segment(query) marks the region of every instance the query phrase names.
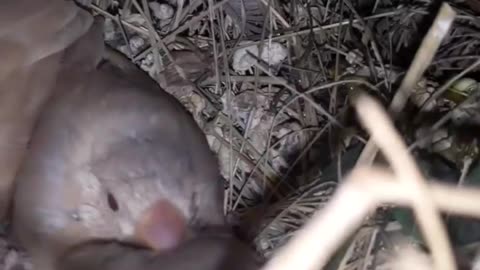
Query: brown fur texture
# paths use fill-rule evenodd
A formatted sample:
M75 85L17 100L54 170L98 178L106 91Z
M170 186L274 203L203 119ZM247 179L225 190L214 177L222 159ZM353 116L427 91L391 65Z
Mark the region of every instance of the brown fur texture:
M198 231L211 226L225 226L223 211L223 187L216 158L210 150L204 135L191 116L177 100L160 88L158 84L126 59L106 58L102 34L102 20L93 20L89 14L68 1L58 0L28 1L7 0L0 11L0 55L8 59L0 68L0 122L2 126L0 160L0 212L4 218L15 178L16 183L13 208L13 228L21 243L32 256L36 269L54 269L56 260L71 248L93 240L105 239L122 246L124 242L142 243L138 238L138 225L142 217L150 215L161 222L145 223L156 229L145 231L156 235L177 234L171 239L157 238L155 243L147 243L151 248L167 246L172 253L183 240L196 242L194 250L208 254L208 241L194 240ZM131 251L127 257L118 257L119 263L132 258L141 258L144 251ZM105 259L92 249L91 256L86 262ZM160 201L167 201L170 206L152 207ZM173 229L173 224L187 227L182 230ZM168 208L170 212L148 212ZM178 264L183 260L180 251ZM170 264L176 269L177 261Z
M13 185L16 174L25 154L33 126L41 110L52 93L53 88L60 66L63 50L75 41L89 29L93 21L91 16L71 3L58 0L32 1L21 0L4 0L0 12L0 58L2 62L0 67L0 130L0 220L5 220L10 204Z

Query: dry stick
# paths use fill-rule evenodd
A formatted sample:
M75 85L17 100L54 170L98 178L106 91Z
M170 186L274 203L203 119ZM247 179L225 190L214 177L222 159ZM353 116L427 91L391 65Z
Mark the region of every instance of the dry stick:
M394 203L400 206L409 206L416 199L412 197L411 188L398 181L391 172L385 169L375 168L367 168L361 166L350 174L363 177L349 177L356 184L348 183L344 185L350 185L350 188L360 188L371 197L379 203ZM443 211L452 214L480 218L480 209L478 205L480 202L480 188L473 188L459 187L456 185L441 183L432 178L432 181L428 181L428 188L431 194L433 202Z
M232 103L232 87L231 82L229 77L228 62L227 56L224 54L222 55L223 65L224 71L226 79L226 102L228 115L231 120L233 118ZM229 138L232 143L230 145L229 166L229 179L230 189L229 206L230 206L229 210L231 210L233 205L233 193L234 187L233 182L234 178L233 161L232 151L233 147L233 131L234 127L233 125L233 121L229 121L229 128L228 132L229 134ZM212 34L211 32L213 42L215 42L214 22L214 18L215 13L213 10L213 0L208 0L210 12L210 18L211 26ZM220 39L220 45L223 51L225 51L225 45L224 28L220 27L219 35ZM224 26L223 16L221 14L222 9L220 7L220 12L218 16L218 23L220 26ZM213 58L217 59L219 57L216 53Z
M173 65L175 69L182 79L187 80L185 81L190 82L186 76L185 72L177 63L176 59L172 56L165 43L154 28L150 20L146 19L146 23L150 31L149 30L150 35L153 34L151 42L152 49L153 48L159 52L160 49L162 49L169 60ZM144 12L138 7L137 6L138 12L144 16L145 16ZM145 12L147 14L149 14L148 6L147 5ZM135 6L137 5L135 0L132 2ZM146 17L149 18L150 16ZM146 0L141 0L144 1Z
M168 59L173 63L176 70L182 78L185 78L185 72L177 65L175 60L171 55L165 44L156 31L153 26L151 22L151 18L150 13L147 5L144 12L140 6L137 1L132 1L133 5L137 8L138 12L146 19L147 29L144 27L138 27L132 24L118 18L105 11L98 7L93 4L90 5L91 8L103 16L108 17L137 32L145 35L149 37L150 41L154 55L155 62L157 66L157 70L160 70L161 60L159 53L160 48L164 51ZM157 71L156 75L161 77L164 75L158 72ZM158 82L165 81L162 77ZM134 62L139 60L134 58L132 61ZM142 2L145 7L146 2ZM154 41L158 39L158 42Z
M297 31L293 31L275 36L273 36L269 39L272 41L280 40L292 37L293 36L306 35L312 33L310 32L316 33L321 32L325 30L343 26L348 25L352 23L359 23L358 19L350 20L344 20L340 22L319 26L304 30ZM377 14L365 17L364 20L369 20L378 19L395 15L402 11L400 8L396 10ZM258 41L252 41L246 42L241 45L237 46L235 49L245 48L254 45L258 45L264 41L260 40ZM247 36L247 41L249 38Z
M188 14L192 14L194 10L200 6L202 4L196 3L198 2L204 2L201 0L192 0L194 1L190 1L188 6L183 10L181 15L180 16L179 23L183 21L186 17ZM178 26L179 25L175 26L178 27Z
M176 35L171 38L167 38L172 35L170 35L163 39L161 39L159 35L155 30L152 25L150 20L147 19L146 22L149 30L145 29L145 27L138 27L134 25L123 20L119 20L120 23L137 32L149 36L151 39L152 35L157 41L151 42L151 46L148 52L154 51L159 52L159 49L162 49L165 53L170 62L174 65L174 67L177 72L188 84L194 88L195 92L207 100L208 103L214 107L214 104L209 96L202 91L193 83L187 78L183 69L183 68L178 65L175 60L166 46L167 41L170 42L175 39ZM111 19L116 20L116 17L94 5L95 4L91 4L91 8L96 11L100 14L106 17L113 18ZM146 15L135 0L133 3L136 7L142 16L146 17ZM156 74L162 79L158 83L163 86L161 82L165 82L164 74L160 72ZM138 55L132 59L131 58L132 62L136 62L141 58L143 58ZM219 7L220 5L225 3L230 0L226 0L216 4L215 7ZM156 62L161 62L161 57L155 57ZM141 55L146 56L145 50ZM157 54L155 52L154 56Z
M173 24L173 28L177 28L180 22L183 18L181 17L183 13L184 1L182 0L178 0L177 3L177 9L175 13L175 18Z
M374 168L368 169L360 167L361 174L355 170L356 175L367 175L362 171L369 170L368 177L352 180L356 182L355 188L360 188L376 201L379 203L394 203L400 206L409 206L414 200L411 192L411 188L398 181L390 172L385 169ZM433 179L427 183L434 203L443 211L449 213L463 216L480 217L480 208L477 207L480 202L480 188L470 188L460 187L450 184L443 184ZM348 185L354 186L350 182Z
M365 86L377 92L379 90L374 86L370 85L368 82L361 80L342 80L340 81L323 84L319 86L313 87L305 92L303 94L307 96L317 91L335 86L336 85L349 83L360 84ZM294 102L299 98L304 97L300 95L296 95L285 103L283 107L276 114L273 119L269 134L272 134L276 123L279 116ZM253 169L251 173L245 181L245 185L249 183L254 173L260 165L259 162L266 158L266 154L271 148L271 138L270 136L267 142L267 149L264 153L262 157L257 161L257 165ZM272 197L276 190L276 189L280 187L280 184L286 184L279 182L276 186L272 191ZM272 77L277 80L281 79L277 77ZM283 84L281 85L288 85L287 83Z
M253 158L253 159L257 160L261 158L264 154L260 153L255 146L254 146L247 140L243 140L243 137L241 133L234 128L232 128L232 130L237 139L241 140L241 142L248 146L249 151ZM274 169L271 165L267 163L262 168L263 173L267 173L270 178L274 179L278 177L279 173L278 171ZM221 121L224 125L228 125L231 126L231 119L222 113L221 113L217 115L218 120ZM225 140L227 143L226 146L233 143L233 141L228 142ZM221 135L216 134L219 136ZM242 153L244 152L239 152Z
M315 102L312 98L308 96L304 93L300 93L296 88L286 83L284 84L279 81L282 85L288 89L294 94L298 96L303 98L303 99L311 104L319 113L323 115L331 122L337 126L343 127L342 126L336 118L329 113L319 104ZM268 75L273 78L279 78L276 76L260 64L256 62L255 61L255 66Z
M465 55L463 56L457 56L447 57L440 59L438 59L432 62L432 64L440 64L444 62L454 61L469 60L474 60L478 59L479 56L477 55Z
M254 241L256 241L266 236L262 235L267 232L268 232L268 229L271 225L282 221L288 213L292 211L291 207L294 207L298 205L309 196L312 194L309 192L304 192L300 194L299 195L291 200L290 201L291 197L287 197L287 202L286 206L280 205L281 211L272 218L268 223L269 224L264 225L262 231L256 236ZM285 235L279 236L282 237L290 237L290 236L295 233L290 232ZM275 205L278 205L279 203L284 204L282 203L284 202L280 201L273 205L272 209L275 209ZM319 187L325 184L327 184L330 182L322 182L321 184L317 185Z
M367 248L367 252L365 254L369 257L362 261L362 270L367 270L369 265L370 265L370 262L373 261L372 257L376 256L372 254L373 248L375 247L375 243L378 236L378 233L380 229L377 225L374 231L369 240L371 240L368 242L370 242Z
M152 47L155 42L155 35L156 31L154 27L153 26L151 18L150 11L146 0L142 0L142 4L144 9L143 13L142 10L140 6L136 0L133 0L133 5L137 8L138 12L142 14L144 18L148 28L148 34L149 40L152 45ZM156 81L159 83L164 80L163 76L159 72L163 64L161 59L159 50L158 46L156 46L153 52L154 62L154 69L156 69L155 76Z
M378 45L371 30L371 29L365 22L361 16L353 6L350 0L345 0L345 4L358 19L363 29L365 35L371 44L374 55L377 60L380 67L384 73L385 74L384 79L385 86L388 90L390 92L391 90L387 75L388 74L385 67Z
M172 32L168 34L163 38L163 42L168 44L169 43L175 40L176 36L186 30L192 25L199 22L200 21L206 16L210 13L210 9L201 12L190 20L185 22ZM135 61L144 57L151 52L152 48L152 46L141 53L134 59ZM218 9L230 0L223 0L223 1L215 3L212 8L214 10Z
M203 11L194 17L190 20L184 23L172 32L166 35L162 40L163 42L167 44L175 40L177 35L186 30L193 24L198 22L208 15L210 11L208 9L205 11ZM138 33L148 36L149 34L148 29L142 26L139 27L135 25L124 20L120 20L120 24L121 23L130 29ZM104 16L115 20L115 16L102 9L94 4L91 4L90 7L93 10ZM136 56L133 60L134 62L145 57L153 50L154 46L159 46L155 42L152 46ZM215 10L222 6L230 0L225 0L214 4L213 9Z
M333 254L354 230L360 226L364 218L375 206L373 198L363 191L344 184L337 191L327 206L321 211L316 212L312 219L292 237L288 244L280 248L269 262L268 261L263 270L289 270L293 269L302 270L313 270L322 269L327 263L329 259ZM355 211L352 211L352 205L355 205Z
M144 35L147 36L149 35L149 32L147 28L143 27L144 26L139 27L122 19L121 18L118 22L130 29L136 32ZM105 17L107 17L115 21L117 20L117 17L102 9L94 4L91 4L90 7L93 10L97 12L101 15Z
M265 154L261 155L260 153L256 152L252 145L247 141L245 142L253 153L258 156L258 161L254 163L247 155L235 148L232 148L232 153L235 154L237 159L239 159L252 169L248 179L256 175L261 174L256 172L258 167L265 164L259 164L259 161L261 161L265 158ZM268 179L276 179L278 176L278 174L274 168L270 165L266 164L262 169L263 174L267 175ZM210 130L208 134L215 137L222 145L226 147L232 145L232 142L225 139L219 134L214 130ZM242 138L239 134L235 134L239 137ZM274 145L276 146L281 140ZM289 187L293 190L295 188Z
M449 243L444 224L442 223L440 214L436 207L432 202L430 192L424 180L400 135L396 132L392 122L388 118L382 111L381 107L377 102L370 98L365 96L359 96L356 106L360 120L371 135L371 141L376 143L382 150L400 181L404 181L405 185L411 188L411 193L414 198L413 203L414 212L419 223L423 234L432 251L432 255L436 269L452 270L455 269L455 265L451 247Z
M265 0L259 0L265 7L269 8L270 12L272 12L272 13L281 24L285 27L290 27L289 23L282 17L280 13Z
M340 55L338 51L339 50L342 38L342 31L340 31L344 28L338 27L336 30L337 39L336 42L336 48L337 50L335 54L334 80L334 81L338 81L340 77L339 74ZM338 87L336 86L331 89L330 93L329 112L332 114L336 114L337 100ZM333 133L334 129L333 128L329 128L328 140L329 146L333 145ZM340 19L343 19L343 13L345 2L345 0L341 0L339 4L340 6Z
M254 168L256 165L250 158L243 153L236 149L237 148L233 148L231 149L232 153L236 154L238 159L239 159L246 163L248 167ZM209 135L214 136L219 142L225 146L229 146L233 144L222 137L222 136L215 131L214 130L210 132Z
M350 24L351 23L358 23L358 19L353 20L345 20L341 22L331 24L317 27L311 29L292 32L293 33L282 34L278 36L271 37L272 41L288 38L293 36L309 34L312 30L314 33ZM196 23L201 20L207 15L209 11L202 11L202 12L190 20L184 23L171 33L167 35L163 39L165 43L169 43L173 41L177 35L186 30L187 30L190 25ZM396 10L388 12L373 15L365 17L364 20L369 20L382 18L392 16L397 14L402 10ZM125 25L133 30L143 34L148 35L148 31L142 27L137 27L130 23L124 21L120 21ZM263 41L252 41L235 47L235 50L253 45L258 45ZM135 61L144 57L152 51L152 46L135 57L134 60ZM93 5L90 7L103 15L108 17L112 17L112 15L108 13ZM224 0L224 1L216 3L213 8L214 9L218 8L230 0Z
M253 120L255 113L257 109L255 106L250 106L250 111L249 109L248 117L246 121L244 134L240 136L242 137L239 152L244 154L247 143L246 143L249 138ZM240 164L240 159L236 157L235 163L232 170L233 170L232 175L235 176L238 168ZM234 205L231 210L234 211L235 209L235 205ZM240 198L241 194L239 194Z
M389 107L389 111L392 116L396 116L404 108L412 90L430 63L442 40L446 36L455 16L455 12L453 10L448 4L444 3L441 8L438 14L416 53L413 61L408 71L392 101ZM372 164L378 150L372 140L369 141L363 150L356 164L362 164L367 165Z
M280 180L273 187L270 193L272 193L266 198L265 202L268 204L273 196L275 195L276 191L280 188L280 184L289 182L285 181L291 172L291 170L294 166L307 151L307 149L310 149L312 144L321 136L330 125L328 125L328 124L324 126L310 142L307 146L302 152L292 165ZM276 221L277 217L264 225L257 234L256 239L260 239L270 226L272 224ZM278 142L272 146L272 148L277 144L278 144Z
M121 17L119 13L118 15L114 17L116 18L115 21L118 26L119 26L120 30L121 33L124 40L127 45L126 47L128 51L128 57L130 60L131 61L134 55L133 51L132 50L129 37L126 31L124 25L119 21L121 21Z
M325 129L323 128L321 129L317 127L312 127L308 128L304 128L287 134L283 136L276 142L272 145L270 145L258 159L250 174L244 182L239 192L239 198L243 191L246 185L250 182L251 176L255 173L257 169L260 165L265 164L264 160L265 160L269 151L274 148L278 145L283 142L283 140L290 136L295 135L301 132L308 131L318 131L318 133L323 133ZM272 183L271 191L272 195L265 200L267 203L274 194L280 186L278 184L285 180L285 176L280 180L276 183ZM297 190L293 186L289 185L288 182L283 183L291 190L293 191ZM237 199L232 210L233 212L237 208L240 198ZM258 232L258 237L264 231ZM288 175L288 171L287 173L285 175Z
M393 174L384 169L374 168L367 168L363 166L359 166L348 175L345 182L338 189L328 204L321 211L317 211L309 222L293 236L289 243L279 249L272 259L266 264L263 270L318 270L327 264L330 258L341 245L344 240L360 226L365 216L376 206L387 203L394 203L404 207L413 203L414 199L411 193L411 188L398 181ZM442 210L455 214L480 217L480 208L477 207L480 202L480 188L457 188L452 185L441 184L431 181L429 185L433 200ZM355 211L351 211L351 206L355 204Z
M246 76L230 75L230 80L233 82L254 83L257 79L259 83L264 84L270 84L274 85L279 84L283 84L288 83L285 79L279 78L277 80L273 78L265 76L258 76L258 79L254 76ZM213 80L215 79L208 78L201 83L206 84L210 84L215 81ZM221 80L225 80L225 76L221 76Z
M461 175L458 182L458 186L463 186L465 179L473 162L473 160L471 157L468 157L464 158L463 164L461 172Z
M385 170L369 168L360 165L355 168L339 188L328 205L321 211L315 213L313 219L300 229L287 245L280 248L275 255L266 265L264 270L280 270L293 269L306 270L321 269L328 261L330 257L348 236L362 223L363 219L374 207L383 203L394 203L403 205L418 204L419 199L412 196L412 189L410 185L395 179L393 175ZM433 182L426 187L435 203L442 209L452 213L480 217L480 210L476 206L480 201L480 189L467 189L444 185ZM371 127L375 124L382 127L382 130L374 130L376 139L381 141L381 146L390 148L393 144L398 143L399 136L392 141L388 134L382 133L386 128L390 133L394 132L391 124L385 126L385 122L379 122L371 117L372 107L363 112L371 104L359 102L358 106L363 121ZM445 258L438 259L438 247L432 247L437 267L439 262L445 261L446 265L440 265L440 269L452 267L452 263L447 261L452 260L451 254L447 254ZM398 145L385 152L389 155L399 149L405 156L406 151L402 145ZM402 172L401 176L418 175L421 179L421 173L406 173ZM407 169L416 170L415 166L409 166L407 159ZM379 104L373 106L373 111L378 110ZM356 211L351 211L352 204L356 206ZM439 239L435 239L436 245ZM381 110L376 113L382 114ZM396 168L400 167L397 163Z

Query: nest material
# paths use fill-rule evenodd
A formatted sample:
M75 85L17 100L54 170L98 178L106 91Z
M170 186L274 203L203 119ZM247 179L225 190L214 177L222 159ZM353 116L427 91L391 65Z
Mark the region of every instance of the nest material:
M267 258L287 242L316 210L325 206L345 175L354 165L367 136L358 123L350 101L358 92L368 92L384 104L390 103L415 56L416 51L434 18L437 9L432 1L359 1L326 1L237 0L221 1L205 0L149 2L130 0L85 1L94 13L106 17L105 37L107 43L126 55L164 87L177 97L187 106L208 136L211 147L219 154L222 174L227 179L226 212L237 216L238 223L253 232L252 239L258 250ZM414 142L417 138L413 135L425 118L412 117L426 108L439 119L451 112L461 113L453 109L475 92L460 92L460 99L438 94L433 103L428 99L440 91L451 93L450 80L478 73L480 64L478 58L480 47L478 8L473 0L449 1L458 16L426 67L425 73L417 81L432 82L416 84L415 93L423 93L419 102L413 101L405 110L405 117L398 119L406 141ZM387 224L392 224L388 215L374 215L356 235L339 260L337 267L367 269L381 260L381 244L390 241L384 232ZM474 144L462 142L462 147L454 148L453 163L458 171L464 170L466 157L476 160L475 151L458 151ZM182 61L181 52L197 56L194 61ZM263 205L261 213L252 218L252 209ZM172 16L160 13L160 4L164 10L173 11ZM278 55L272 50L281 47ZM475 118L467 113L466 120Z

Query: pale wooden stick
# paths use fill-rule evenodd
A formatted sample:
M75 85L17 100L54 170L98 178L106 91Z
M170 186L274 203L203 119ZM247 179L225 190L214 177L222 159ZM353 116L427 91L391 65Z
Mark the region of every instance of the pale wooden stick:
M441 42L446 35L455 17L455 13L451 7L444 2L438 14L416 53L414 59L407 72L389 107L389 111L394 118L404 107L416 84L421 77L433 58ZM369 140L362 152L356 164L371 165L378 151L378 149L373 141Z
M315 270L322 269L327 263L329 259L345 240L360 226L364 218L375 206L375 202L373 197L362 189L354 188L347 184L352 176L349 176L346 183L340 187L329 203L322 211L318 211L308 223L301 229L297 231L288 244L280 248L275 255L265 266L263 270Z
M385 202L407 205L413 205L427 241L431 248L436 269L455 269L452 253L444 230L431 199L441 207L451 212L478 215L480 211L470 205L478 205L480 190L449 189L437 184L427 185L418 171L402 141L378 103L364 97L359 97L357 105L360 118L372 134L373 140L379 143L400 179L396 179L391 173L384 170L358 166L348 176L344 184L340 186L330 203L320 212L316 213L311 221L300 230L296 234L287 245L279 249L273 259L266 264L265 269L270 270L296 269L303 270L321 269L342 243L362 222L364 217L377 206ZM425 217L432 218L425 221Z
M354 170L347 176L345 181L336 192L329 203L322 210L317 212L307 224L295 234L288 244L280 248L275 255L266 265L263 270L318 270L325 266L331 257L342 244L361 224L365 216L376 206L383 204L395 204L403 206L408 206L414 203L415 199L412 195L410 187L397 179L391 172L384 169L360 166ZM433 182L429 185L434 202L443 210L454 214L467 215L480 218L480 208L476 207L480 204L480 189L466 188L458 188L453 185L440 184Z
M445 227L441 219L440 213L432 201L430 192L426 183L409 152L400 135L396 132L392 122L390 121L378 102L367 96L359 96L356 105L357 110L360 120L371 135L371 141L375 142L382 150L389 162L399 180L404 182L405 186L409 187L412 198L414 198L413 205L414 212L426 241L431 249L436 269L448 270L452 270L456 269L451 247L448 238Z

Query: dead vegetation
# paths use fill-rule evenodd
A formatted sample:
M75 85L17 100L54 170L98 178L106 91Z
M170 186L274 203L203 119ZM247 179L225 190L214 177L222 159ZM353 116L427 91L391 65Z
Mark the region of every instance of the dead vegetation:
M473 268L476 244L480 239L480 225L472 220L456 220L453 215L480 217L479 190L454 186L459 185L474 186L479 178L477 131L480 120L478 99L480 55L480 6L476 0L438 2L427 0L289 0L164 0L97 0L79 1L105 20L106 43L123 53L183 102L207 134L212 149L218 154L222 173L228 184L224 210L261 254L268 258L275 254L264 269L438 269ZM412 207L416 223L405 209L393 206ZM440 210L453 216L441 215Z

